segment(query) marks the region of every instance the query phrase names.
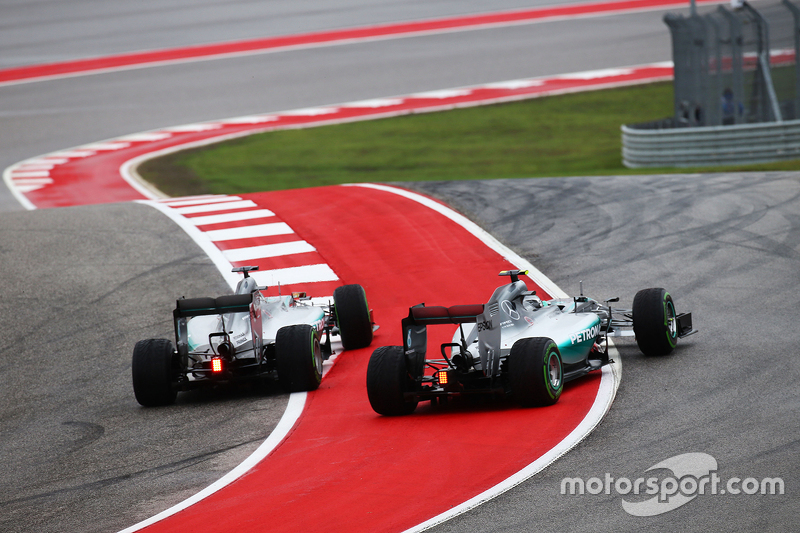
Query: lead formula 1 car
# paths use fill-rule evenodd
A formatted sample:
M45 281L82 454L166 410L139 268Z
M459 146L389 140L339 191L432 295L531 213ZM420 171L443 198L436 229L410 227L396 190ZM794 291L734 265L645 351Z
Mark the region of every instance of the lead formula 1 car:
M420 402L467 394L486 394L512 397L522 406L545 406L557 403L565 382L579 378L612 362L608 354L608 337L634 336L641 351L647 355L666 355L674 349L678 340L694 333L691 313L677 314L671 295L661 287L640 290L635 296L632 309L617 309L609 306L620 298L607 299L604 304L582 295L575 297L543 301L518 277L528 271L511 270L500 272L500 276L510 276L510 283L497 287L487 304L453 306L449 307L417 305L410 308L408 316L402 320L403 346L386 346L375 349L370 359L367 371L367 393L372 408L381 415L400 415L412 413ZM459 325L451 342L442 344L439 358L427 358L427 326L442 325Z
M321 382L323 361L332 355L331 336L339 334L344 349L356 349L368 346L372 341L374 324L363 287L356 284L337 287L333 295L333 303L324 306L314 305L304 293L267 297L248 272L259 269L253 265L232 269L243 274L234 294L210 298L177 299L173 315L176 343L166 339L150 339L137 342L132 355L132 380L136 399L143 407L173 404L178 392L223 383L266 377L276 378L287 392L315 390Z

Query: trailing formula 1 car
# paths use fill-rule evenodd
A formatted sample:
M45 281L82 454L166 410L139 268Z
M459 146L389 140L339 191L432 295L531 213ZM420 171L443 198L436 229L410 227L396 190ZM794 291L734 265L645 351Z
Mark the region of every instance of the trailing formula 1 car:
M321 381L323 361L332 355L331 336L339 334L344 349L366 348L372 341L374 324L363 287L355 284L336 287L332 303L324 306L314 305L305 293L267 297L248 272L259 269L253 265L232 269L243 274L234 294L210 298L177 299L173 315L175 334L175 345L168 339L150 339L136 342L132 359L132 379L136 399L143 407L173 404L178 392L227 382L273 376L287 392L315 390Z
M582 294L577 297L543 301L518 277L528 271L511 270L500 272L500 276L510 276L510 283L497 287L487 304L453 306L449 307L417 305L410 308L408 316L402 320L403 346L386 346L375 349L370 359L367 371L367 388L370 404L377 413L384 415L401 415L413 412L420 401L467 394L486 394L512 397L522 406L545 406L557 403L565 382L581 377L612 362L608 354L608 337L634 336L641 351L647 355L666 355L674 349L678 340L694 333L691 313L677 314L671 295L662 288L643 289L636 294L632 309L617 309L609 306L620 298L607 299L604 305ZM440 358L427 358L427 326L442 325L459 325L451 343L441 344Z

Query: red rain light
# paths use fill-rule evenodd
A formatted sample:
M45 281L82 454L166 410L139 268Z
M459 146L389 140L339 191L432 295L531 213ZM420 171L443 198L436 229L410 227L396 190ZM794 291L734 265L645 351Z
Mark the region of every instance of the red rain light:
M221 358L212 358L211 364L212 366L212 372L216 373L221 372L223 367L222 360Z
M437 372L437 378L439 382L440 385L446 385L448 382L448 376L446 371L442 370Z

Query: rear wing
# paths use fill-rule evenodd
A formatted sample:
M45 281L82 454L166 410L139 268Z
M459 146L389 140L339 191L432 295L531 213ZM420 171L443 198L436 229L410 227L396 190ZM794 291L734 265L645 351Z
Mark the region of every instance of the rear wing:
M178 354L184 360L184 364L188 364L188 355L189 351L188 340L187 319L195 316L224 315L234 313L250 313L250 318L254 352L257 356L261 351L261 342L262 328L260 299L262 298L259 291L251 293L220 296L216 298L206 297L187 299L183 298L176 301L176 307L173 311L176 343ZM216 334L227 338L227 333L223 331Z
M439 325L473 323L477 324L480 357L484 372L488 375L494 374L499 364L500 344L500 329L497 321L490 313L484 304L426 307L423 303L409 308L409 315L402 320L403 340L404 351L407 357L412 364L412 368L416 365L424 365L427 349L427 325Z
M410 308L408 320L418 325L476 323L478 315L484 314L484 304L468 305L457 305L449 307L435 306L425 307L423 303Z
M176 306L173 315L176 319L185 317L232 313L241 312L249 312L253 297L253 293L248 294L242 294L226 295L215 298L208 297L185 299L177 299Z

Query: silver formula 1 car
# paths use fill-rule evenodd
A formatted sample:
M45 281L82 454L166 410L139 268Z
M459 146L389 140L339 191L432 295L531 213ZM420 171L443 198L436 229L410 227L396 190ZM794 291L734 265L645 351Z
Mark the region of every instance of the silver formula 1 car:
M369 400L374 410L381 415L399 415L412 413L422 399L436 401L451 396L469 394L487 394L513 397L522 407L552 405L558 401L565 382L581 377L612 362L608 355L608 337L634 336L641 351L647 355L665 355L671 352L679 339L694 333L691 313L677 314L671 295L662 288L643 289L636 294L632 309L617 309L609 306L619 298L608 299L603 304L582 295L576 297L543 301L518 277L528 271L511 270L499 273L510 278L510 283L497 288L486 304L444 307L419 304L410 308L408 316L402 320L403 346L383 346L373 352L367 368L367 388ZM459 326L451 342L440 345L440 358L427 358L427 326L438 324Z
M173 404L179 391L234 381L265 377L275 378L287 392L315 390L321 381L323 361L332 355L331 336L339 334L344 350L367 347L372 341L374 324L364 290L360 285L346 285L335 288L332 305L314 305L304 292L281 296L267 296L248 273L259 267L246 266L232 269L243 274L234 294L210 298L178 299L173 314L175 333L175 344L166 339L150 339L136 342L132 359L132 379L136 399L143 407Z

